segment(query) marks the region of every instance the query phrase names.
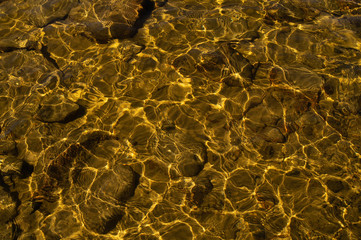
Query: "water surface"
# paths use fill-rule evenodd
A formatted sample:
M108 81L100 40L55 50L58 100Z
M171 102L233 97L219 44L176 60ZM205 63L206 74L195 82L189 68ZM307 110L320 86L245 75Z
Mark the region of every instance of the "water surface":
M28 0L1 0L0 9L0 239L161 239L165 240L278 239L361 239L360 155L361 151L361 4L355 0L182 0L155 1L147 0Z

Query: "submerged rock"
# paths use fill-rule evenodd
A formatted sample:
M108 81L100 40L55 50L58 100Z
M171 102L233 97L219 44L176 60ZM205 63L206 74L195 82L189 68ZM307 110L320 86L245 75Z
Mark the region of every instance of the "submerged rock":
M59 123L67 123L73 121L78 118L82 117L86 113L86 109L80 105L73 102L67 99L62 96L53 96L46 100L40 107L37 114L40 121L50 123L58 122Z
M0 183L2 223L0 238L9 239L99 239L281 239L356 239L359 235L360 195L357 191L361 186L359 172L361 105L359 76L361 72L359 46L361 5L354 0L243 0L202 1L126 0L58 0L0 1Z
M84 194L85 199L81 197L77 197L76 203L80 206L80 212L83 217L85 225L91 230L101 234L105 234L112 230L121 219L124 214L124 210L120 206L124 205L127 200L134 194L135 189L137 186L139 177L130 167L122 165L117 165L111 170L103 171L96 177L86 174L86 172L80 171L72 178L75 183L75 187L78 188L83 189L79 196ZM90 187L89 191L83 192L85 190L89 188ZM91 186L88 185L93 182Z

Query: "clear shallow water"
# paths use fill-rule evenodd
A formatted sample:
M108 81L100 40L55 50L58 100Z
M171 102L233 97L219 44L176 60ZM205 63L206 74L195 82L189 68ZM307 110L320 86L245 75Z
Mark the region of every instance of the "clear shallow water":
M360 156L361 96L360 64L361 6L357 1L338 0L248 1L63 1L1 1L0 6L0 131L1 239L302 239L359 239L361 232Z

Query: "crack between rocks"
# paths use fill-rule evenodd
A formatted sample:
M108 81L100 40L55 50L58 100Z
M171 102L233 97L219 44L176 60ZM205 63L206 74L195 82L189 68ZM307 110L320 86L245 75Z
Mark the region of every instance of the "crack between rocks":
M21 47L23 48L19 47L0 47L0 53L7 53L20 50L32 51L37 50L31 46L27 46L29 47Z
M74 111L69 113L63 120L55 121L47 121L43 119L37 118L37 120L43 123L57 123L66 124L73 121L86 115L87 111L87 109L83 106L77 103L77 104L79 107L78 109ZM39 108L40 110L42 106L40 104Z
M50 54L46 45L42 45L42 46L40 50L40 51L44 58L50 62L56 69L60 70L60 69L56 61L51 56L51 54Z
M130 37L131 38L135 37L138 32L138 30L144 26L144 24L149 17L150 17L156 6L154 1L150 0L143 0L141 4L142 6L142 7L138 12L138 17L134 23L132 27L134 30Z
M63 21L67 19L69 15L70 11L67 13L63 17L59 17L52 20L44 25L38 27L41 28L45 28L47 26L59 21Z
M250 65L251 64L252 66L251 78L250 79L252 83L253 83L256 78L256 75L261 64L262 63L258 62L254 65L252 65L248 59L246 58Z

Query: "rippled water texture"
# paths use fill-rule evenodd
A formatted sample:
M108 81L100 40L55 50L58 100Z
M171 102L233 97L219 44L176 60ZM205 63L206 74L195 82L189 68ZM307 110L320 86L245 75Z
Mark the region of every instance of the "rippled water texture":
M262 239L361 239L361 40L361 3L356 0L73 0L0 0L0 239L42 240L73 239L181 240Z

